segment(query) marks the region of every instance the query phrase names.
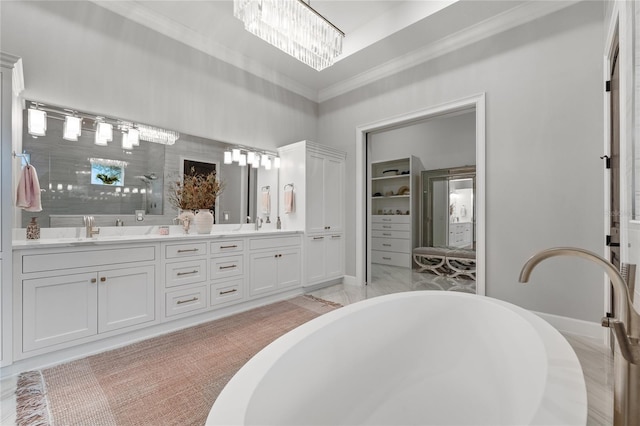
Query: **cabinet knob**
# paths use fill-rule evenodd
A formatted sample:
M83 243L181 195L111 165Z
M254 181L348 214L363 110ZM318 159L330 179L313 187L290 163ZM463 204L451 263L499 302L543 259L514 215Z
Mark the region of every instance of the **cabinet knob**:
M105 277L100 277L100 281L103 282L104 282L108 279Z
M93 278L89 281L92 283L96 283L97 281L97 279L95 278Z

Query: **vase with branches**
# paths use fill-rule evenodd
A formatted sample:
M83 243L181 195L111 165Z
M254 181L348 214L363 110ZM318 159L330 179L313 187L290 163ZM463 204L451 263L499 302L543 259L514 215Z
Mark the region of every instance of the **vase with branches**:
M185 173L182 179L172 181L169 186L168 199L171 205L180 211L185 212L195 212L195 218L196 228L198 233L210 233L213 222L213 215L210 211L215 209L216 198L221 194L224 188L224 184L217 178L215 171L205 174L196 173L194 168L190 169L189 173ZM192 220L190 214L181 214L183 220Z

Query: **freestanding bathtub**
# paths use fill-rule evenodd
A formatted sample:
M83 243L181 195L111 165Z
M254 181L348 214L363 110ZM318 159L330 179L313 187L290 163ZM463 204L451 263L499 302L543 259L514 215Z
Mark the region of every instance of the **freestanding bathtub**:
M463 293L419 291L382 296L346 306L321 316L282 336L253 357L227 384L212 407L207 420L208 425L557 425L586 425L587 401L585 384L579 361L567 341L552 327L536 315L509 303L486 297Z

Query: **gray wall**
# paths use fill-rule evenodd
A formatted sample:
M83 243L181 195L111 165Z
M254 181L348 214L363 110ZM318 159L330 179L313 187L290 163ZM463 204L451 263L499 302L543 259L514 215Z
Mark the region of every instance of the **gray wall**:
M307 99L258 78L106 10L88 1L47 1L43 2L1 2L0 37L2 50L23 58L26 98L132 120L220 141L259 147L272 150L284 144L306 139L316 139L317 105Z
M475 112L458 115L434 118L423 122L399 128L374 133L370 135L370 161L380 161L405 157L412 155L419 157L425 170L429 170L470 165L474 165L476 161L475 136Z
M603 5L599 2L582 2L551 15L481 41L436 59L322 103L319 112L319 142L347 150L346 194L355 192L355 144L354 129L358 126L462 98L486 91L486 164L487 262L486 287L487 295L509 301L533 310L597 322L603 311L603 279L600 269L580 260L567 258L548 260L534 271L532 283L525 286L516 283L520 267L530 255L538 250L559 245L579 246L602 253L603 201L602 143L603 127L602 59L603 45ZM346 199L346 256L347 274L355 274L355 228L364 218L356 218L355 196Z

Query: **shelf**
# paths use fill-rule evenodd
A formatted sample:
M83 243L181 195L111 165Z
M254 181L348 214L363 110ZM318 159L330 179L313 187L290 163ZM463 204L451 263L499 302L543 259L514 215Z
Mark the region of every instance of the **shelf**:
M403 175L394 175L390 176L374 177L371 178L372 181L386 180L400 178L409 178L410 176L410 174L405 174Z
M374 200L381 199L402 198L410 198L410 194L408 195L402 195L384 196L374 196L370 197Z

